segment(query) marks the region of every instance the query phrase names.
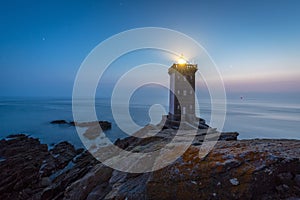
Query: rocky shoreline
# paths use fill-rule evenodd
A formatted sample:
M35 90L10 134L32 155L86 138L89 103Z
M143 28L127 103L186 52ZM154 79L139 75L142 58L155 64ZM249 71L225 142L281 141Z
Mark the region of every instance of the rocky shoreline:
M49 150L47 144L41 144L40 140L22 134L11 136L0 141L0 199L291 199L300 199L300 140L282 140L264 139L219 141L211 152L205 158L199 158L199 145L191 145L184 154L172 164L162 169L152 172L138 174L121 172L105 166L83 149L77 149L67 142L61 142ZM161 140L148 138L142 139L131 137L116 141L116 145L128 151L142 149L146 146L154 146Z
M94 126L98 124L99 124L102 130L106 130L111 129L111 123L107 121L101 121L85 122L77 122L71 121L69 122L65 120L54 120L50 122L50 124L67 125L74 126L85 127L89 127Z

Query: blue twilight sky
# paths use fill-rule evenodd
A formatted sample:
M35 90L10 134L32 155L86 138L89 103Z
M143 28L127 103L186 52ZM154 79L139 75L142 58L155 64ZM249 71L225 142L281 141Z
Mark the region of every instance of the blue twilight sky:
M17 1L0 1L0 96L71 96L74 79L82 61L94 47L102 41L113 35L126 30L139 27L154 26L173 29L189 35L205 47L219 68L228 92L243 92L300 93L300 1L270 0L246 1L135 1ZM118 74L117 70L124 70L121 65L107 75L106 88L111 88L113 83L108 80L114 80L114 73ZM144 55L139 58L146 58L148 56ZM170 60L170 65L174 62Z

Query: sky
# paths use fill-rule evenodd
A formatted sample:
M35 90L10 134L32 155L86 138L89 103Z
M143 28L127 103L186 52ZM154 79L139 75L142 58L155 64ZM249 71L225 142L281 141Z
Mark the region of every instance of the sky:
M294 0L287 1L281 0L237 1L230 0L225 1L125 1L17 1L0 1L0 96L63 96L70 97L77 71L86 57L99 43L116 34L133 28L150 27L161 27L179 31L193 38L205 48L216 64L221 73L227 93L255 92L267 93L300 93L300 1ZM104 94L113 87L113 80L117 79L119 73L127 69L120 60L114 70L107 74L107 79L103 81ZM143 56L132 55L132 59L137 59L139 64L148 61L147 52L142 52ZM154 56L150 52L148 57ZM174 62L170 60L170 66Z

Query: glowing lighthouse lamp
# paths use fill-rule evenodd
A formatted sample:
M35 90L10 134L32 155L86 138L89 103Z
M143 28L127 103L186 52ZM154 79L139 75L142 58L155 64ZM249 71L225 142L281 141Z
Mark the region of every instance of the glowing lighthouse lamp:
M183 65L187 64L187 62L183 57L182 55L177 61L177 62L179 65Z

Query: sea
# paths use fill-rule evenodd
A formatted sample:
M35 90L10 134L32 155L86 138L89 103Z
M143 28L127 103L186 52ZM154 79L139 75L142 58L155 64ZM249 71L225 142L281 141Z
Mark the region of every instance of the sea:
M294 97L283 95L270 95L266 96L244 95L229 95L226 100L226 116L224 126L222 131L234 131L239 133L239 139L270 138L300 139L300 102L298 97ZM42 143L46 143L50 147L62 141L68 141L78 148L83 146L75 127L67 125L63 125L51 124L50 122L54 120L60 120L73 121L72 106L72 98L34 97L0 97L0 138L4 138L11 134L24 133L36 138L39 138ZM97 113L98 120L104 120L112 122L112 129L105 132L105 135L113 142L119 138L123 138L128 136L117 124L112 113L110 98L95 98L95 109ZM138 101L129 103L130 116L137 125L142 126L146 125L150 123L149 110L152 104ZM211 104L209 98L200 98L198 110L202 118L206 119L208 125L211 115ZM164 98L159 103L168 111L168 100Z

